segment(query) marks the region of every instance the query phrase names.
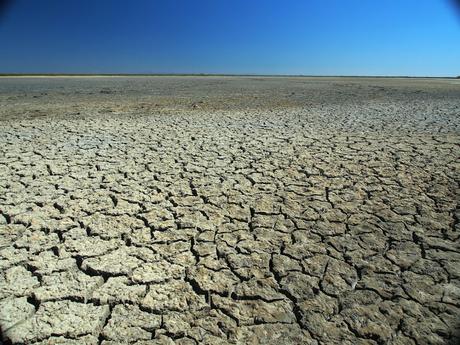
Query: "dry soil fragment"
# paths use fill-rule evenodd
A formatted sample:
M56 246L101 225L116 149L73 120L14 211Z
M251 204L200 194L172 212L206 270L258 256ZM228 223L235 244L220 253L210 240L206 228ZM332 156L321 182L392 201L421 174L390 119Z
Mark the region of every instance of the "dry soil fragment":
M137 267L142 263L142 261L133 256L129 255L127 249L119 249L108 254L92 258L85 259L82 264L82 270L89 270L92 272L97 273L101 275L115 276L120 275L128 275Z
M83 257L89 257L102 255L119 247L125 243L121 240L117 239L105 240L94 236L88 237L83 229L79 229L69 234L64 236L65 239L64 246L67 251L74 255L74 254Z
M19 239L15 241L15 245L19 248L24 248L28 249L30 253L38 253L42 251L48 250L58 245L60 241L56 233L51 233L47 234L41 231L34 231L26 230Z
M31 304L27 302L27 297L22 297L18 298L8 298L0 301L0 328L5 334L10 328L32 316L35 311L35 307Z
M45 340L35 343L33 344L36 345L90 345L95 345L99 344L99 340L98 337L90 335L84 335L86 336L81 336L74 339L63 337L51 337Z
M33 260L28 263L34 269L36 273L41 275L48 274L58 271L62 271L77 268L75 259L68 257L60 257L56 255L50 251L47 251L33 257Z
M138 303L141 298L145 295L147 289L145 285L141 285L132 283L127 277L109 277L107 281L93 293L93 297L97 299L103 303L108 303L112 304L116 302L121 303L127 302Z
M80 336L91 334L97 335L109 314L109 306L95 306L91 304L85 304L68 301L59 301L57 302L46 302L41 304L38 310L32 317L21 323L9 329L4 335L14 343L26 343L47 338L51 336L64 336L74 338Z
M212 301L219 309L224 310L226 314L232 315L235 319L239 320L241 325L252 325L258 323L291 323L295 322L295 317L292 311L292 306L290 301L283 300L270 302L266 302L260 299L248 300L234 300L217 296L213 296Z
M110 216L98 213L92 215L82 219L84 225L89 228L91 235L97 235L103 239L120 238L124 234L128 234L134 231L143 227L144 223L140 220L136 218L125 215L117 216Z
M0 277L0 299L13 296L19 296L30 295L33 290L40 285L37 277L33 276L32 273L21 266L15 266L5 271Z
M175 311L196 310L208 306L205 302L204 296L198 295L194 292L190 284L180 280L173 280L157 284L151 284L147 294L141 303L146 308L159 312L168 310Z
M236 331L235 338L236 342L240 344L275 344L280 345L303 344L317 344L317 342L309 336L307 332L302 330L297 324L288 325L284 324L267 324L265 325L242 326Z
M176 264L172 264L165 260L160 260L156 262L147 263L143 264L134 270L131 276L133 281L141 283L159 283L173 278L175 279L179 278L183 276L185 272L185 268Z
M41 286L34 290L34 294L39 301L57 300L67 298L77 298L86 302L90 297L94 289L103 284L104 281L102 277L95 277L89 276L78 270L69 270L71 271L57 272L43 277L42 279Z
M102 333L106 339L124 342L130 342L140 340L146 340L151 339L153 331L161 326L161 316L141 311L137 306L129 305L117 305L113 309L109 320Z
M233 290L233 286L239 282L239 279L228 269L224 269L216 271L208 269L203 266L199 266L190 268L187 272L187 276L192 280L199 286L201 290L206 291L210 291L217 292L221 294L227 293Z

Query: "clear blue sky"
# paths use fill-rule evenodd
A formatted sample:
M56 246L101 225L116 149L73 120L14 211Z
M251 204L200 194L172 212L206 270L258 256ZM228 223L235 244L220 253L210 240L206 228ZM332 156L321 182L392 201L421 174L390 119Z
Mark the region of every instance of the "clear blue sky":
M0 14L0 73L240 73L273 74L451 76L460 74L460 11L450 0L197 0L17 0L10 3Z

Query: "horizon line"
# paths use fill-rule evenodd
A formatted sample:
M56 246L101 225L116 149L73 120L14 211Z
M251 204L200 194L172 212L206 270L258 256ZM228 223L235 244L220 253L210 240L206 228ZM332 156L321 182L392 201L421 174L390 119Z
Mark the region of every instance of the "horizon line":
M306 77L329 78L420 78L443 79L460 79L460 76L421 76L399 75L326 75L304 74L257 74L245 73L241 74L235 73L236 74L228 73L0 73L0 77L25 77L30 76L34 77L73 76L92 76L96 77L99 76L103 77L108 76L121 76L119 77L128 76L175 76L211 76L250 77Z

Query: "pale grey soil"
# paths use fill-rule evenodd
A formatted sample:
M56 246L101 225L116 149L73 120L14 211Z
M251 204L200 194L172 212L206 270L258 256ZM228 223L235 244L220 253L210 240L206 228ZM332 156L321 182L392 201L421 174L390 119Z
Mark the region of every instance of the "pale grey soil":
M452 80L222 77L156 77L152 78L0 78L0 325L4 342L16 344L388 344L456 344L460 338L460 243L459 206L460 82Z

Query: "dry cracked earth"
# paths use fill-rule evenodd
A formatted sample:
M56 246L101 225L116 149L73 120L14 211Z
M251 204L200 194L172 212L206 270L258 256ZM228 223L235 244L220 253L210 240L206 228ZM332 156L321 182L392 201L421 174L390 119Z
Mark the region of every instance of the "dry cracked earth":
M0 78L0 325L4 344L417 344L458 344L460 337L460 216L459 207L460 81L441 79L266 78L252 77L163 77L115 78Z

